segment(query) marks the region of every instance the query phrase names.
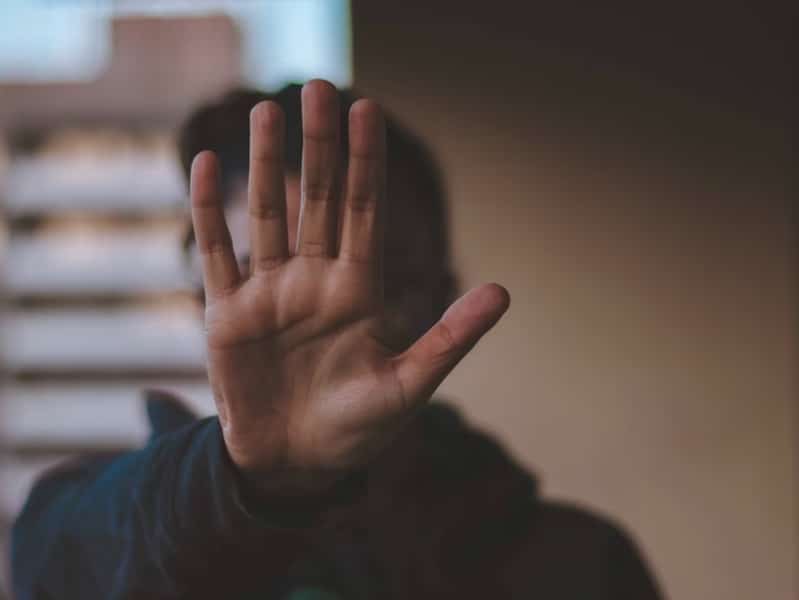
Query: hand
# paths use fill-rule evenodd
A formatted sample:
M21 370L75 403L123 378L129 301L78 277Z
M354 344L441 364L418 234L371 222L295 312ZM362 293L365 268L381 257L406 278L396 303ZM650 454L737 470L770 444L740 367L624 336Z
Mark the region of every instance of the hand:
M371 100L359 100L351 107L349 119L349 160L344 185L338 186L338 97L333 85L314 80L302 90L303 146L301 183L302 203L295 252L289 253L283 171L284 117L278 105L264 101L252 110L248 198L251 257L249 275L243 278L234 255L219 193L217 160L210 151L196 156L191 173L192 216L204 275L209 377L214 393L226 447L234 463L264 490L303 492L323 488L348 471L368 463L403 428L465 354L495 324L510 304L507 292L498 285L486 285L472 290L453 304L439 322L401 354L389 348L385 322L381 263L386 191L386 154L384 124L380 108Z

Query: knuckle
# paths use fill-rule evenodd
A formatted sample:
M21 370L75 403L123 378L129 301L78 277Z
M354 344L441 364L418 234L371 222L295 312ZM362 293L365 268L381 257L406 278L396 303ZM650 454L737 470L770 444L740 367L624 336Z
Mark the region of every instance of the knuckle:
M453 354L457 348L457 344L450 328L445 323L441 322L436 325L432 331L433 353L436 357L443 358L447 358Z
M301 254L308 256L314 257L327 256L327 245L326 243L314 240L303 240L301 243Z
M369 212L374 210L375 204L373 197L369 194L365 193L355 193L349 196L348 205L350 209L356 212Z
M253 269L260 271L269 271L273 270L281 265L285 262L285 258L274 256L264 256L260 257L255 257L250 259L254 262Z
M256 202L249 207L248 212L251 217L258 220L274 220L281 219L284 215L284 209L282 205L278 203L262 202Z
M332 182L324 181L309 181L305 183L303 190L305 198L314 202L324 202L330 200L334 192L334 186Z
M374 262L372 256L369 252L361 251L358 249L342 249L339 253L339 259L346 261L352 265L371 266Z
M251 155L251 159L254 163L268 167L281 172L283 167L283 159L279 152L273 149L260 147L254 149Z
M212 239L211 240L207 240L199 246L201 253L202 253L210 257L218 256L222 256L229 252L230 245L226 240Z

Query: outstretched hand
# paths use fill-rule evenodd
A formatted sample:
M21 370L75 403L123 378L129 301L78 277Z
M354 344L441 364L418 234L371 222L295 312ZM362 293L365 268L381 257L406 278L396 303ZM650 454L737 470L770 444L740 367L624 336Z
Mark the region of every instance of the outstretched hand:
M303 137L300 216L295 249L288 249L283 157L285 119L277 103L262 102L252 110L248 198L251 255L249 273L243 277L234 255L219 190L219 167L214 153L204 152L195 157L191 177L191 210L204 276L209 375L228 452L234 463L264 490L290 494L318 490L352 469L366 464L393 439L476 342L497 322L510 303L505 289L493 283L473 289L453 304L437 324L401 354L389 348L384 312L382 263L386 185L386 148L383 118L377 103L364 99L353 103L349 117L349 155L346 176L340 182L338 97L334 86L319 80L308 83L302 91Z

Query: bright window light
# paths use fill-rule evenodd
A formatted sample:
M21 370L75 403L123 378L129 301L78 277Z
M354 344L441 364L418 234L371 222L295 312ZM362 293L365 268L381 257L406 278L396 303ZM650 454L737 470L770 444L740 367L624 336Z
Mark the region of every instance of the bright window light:
M228 15L241 31L244 83L269 90L277 89L290 82L300 82L317 77L328 79L341 88L352 84L350 15L349 0L4 0L0 22L0 82L90 81L96 79L111 62L111 19L135 16L154 16L165 18L181 16Z
M98 10L101 1L59 2L40 0L3 0L0 10L0 81L27 82L72 81L90 81L99 76L107 64L110 57L110 30L108 18Z
M349 5L349 0L279 0L268 2L241 3L241 8L233 14L243 34L244 74L250 84L267 89L277 89L290 82L303 82L316 77L328 79L339 87L348 87L352 84L351 63L351 39Z

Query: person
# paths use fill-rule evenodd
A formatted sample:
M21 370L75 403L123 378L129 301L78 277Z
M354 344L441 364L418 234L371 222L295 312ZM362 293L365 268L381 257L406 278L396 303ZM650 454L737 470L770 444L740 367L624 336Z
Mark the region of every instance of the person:
M147 405L154 432L146 447L116 456L88 459L60 467L37 482L13 529L12 571L17 600L219 598L230 599L501 598L658 599L657 585L631 539L610 520L539 497L535 480L491 438L466 424L454 409L430 398L441 382L509 307L509 292L494 283L477 287L450 305L456 287L448 256L443 188L434 160L420 141L382 113L377 104L318 80L274 95L239 90L193 114L180 134L180 153L190 178L192 228L184 246L202 270L208 373L219 415L197 420L165 391L149 391Z

